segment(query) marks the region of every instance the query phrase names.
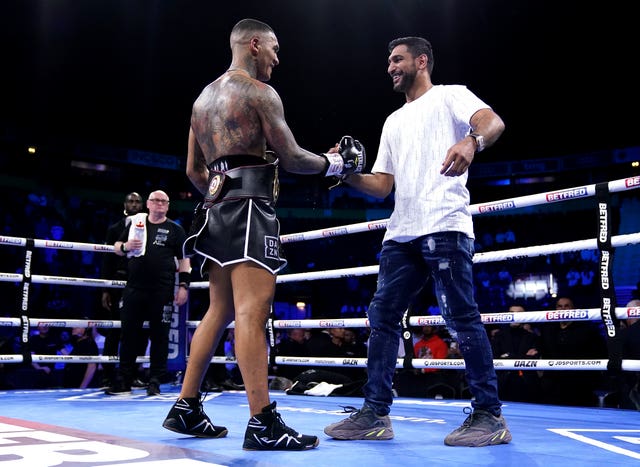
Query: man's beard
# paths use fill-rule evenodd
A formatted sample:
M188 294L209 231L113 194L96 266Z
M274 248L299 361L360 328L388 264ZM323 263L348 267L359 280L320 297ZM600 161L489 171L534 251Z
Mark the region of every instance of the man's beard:
M394 87L394 91L399 92L405 92L412 87L415 81L416 73L411 73L403 72L401 78L398 82Z

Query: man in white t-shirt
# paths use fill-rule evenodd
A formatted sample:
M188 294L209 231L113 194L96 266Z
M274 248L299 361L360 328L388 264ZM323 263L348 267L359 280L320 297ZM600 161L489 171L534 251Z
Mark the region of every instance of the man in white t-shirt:
M393 82L393 89L405 95L406 103L387 117L383 127L377 157L370 174L352 174L340 179L370 196L386 198L395 187L395 204L382 244L377 288L368 310L371 331L367 366L368 380L363 389L365 398L363 406L345 419L325 427L325 434L337 439L356 440L370 439L383 440L394 437L389 414L393 396L392 383L397 361L402 316L412 298L423 287L430 275L434 279L436 296L446 325L455 332L464 359L467 382L473 396L472 407L464 424L445 437L445 444L453 446L483 446L509 443L511 435L502 416L491 347L473 293L474 230L469 206L470 196L466 186L468 169L475 155L494 143L504 131L504 122L491 108L462 85L434 85L431 80L434 60L431 45L425 38L405 37L389 42L388 72Z

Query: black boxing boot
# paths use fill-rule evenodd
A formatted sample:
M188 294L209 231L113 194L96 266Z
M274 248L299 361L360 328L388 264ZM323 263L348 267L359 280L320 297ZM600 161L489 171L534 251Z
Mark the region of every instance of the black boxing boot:
M319 439L315 436L304 435L297 432L291 428L285 425L280 415L276 410L276 401L263 408L261 413L254 416L250 419L245 433L243 448L245 450L286 450L295 451L306 450L314 448L319 445Z
M202 403L198 396L193 398L182 398L178 399L171 409L163 423L163 427L171 431L192 436L204 438L220 438L226 436L228 432L226 427L213 425L208 416L204 413Z

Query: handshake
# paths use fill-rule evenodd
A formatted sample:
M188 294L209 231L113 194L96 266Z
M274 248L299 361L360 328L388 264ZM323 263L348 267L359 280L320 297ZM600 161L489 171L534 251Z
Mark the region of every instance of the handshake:
M350 136L343 136L340 141L337 153L326 153L322 154L327 160L326 177L334 176L342 178L351 174L362 172L366 164L366 155L364 147L359 141L354 139Z

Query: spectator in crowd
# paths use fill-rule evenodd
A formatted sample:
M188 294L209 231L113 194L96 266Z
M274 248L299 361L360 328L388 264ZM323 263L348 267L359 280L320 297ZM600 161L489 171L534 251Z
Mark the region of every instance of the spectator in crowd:
M449 351L448 346L444 340L437 333L438 329L434 326L427 325L422 327L422 336L420 340L414 344L414 357L420 359L446 359ZM430 374L437 373L439 370L435 368L422 368L419 373L426 374Z
M275 347L276 356L306 357L310 355L306 344L305 333L305 329L299 328L292 328L287 330L286 335ZM277 365L275 368L275 375L281 377L286 378L293 381L297 375L307 368L296 365Z
M337 358L344 357L343 348L342 350L344 328L311 328L310 337L306 340L305 345L309 356L314 358L323 357ZM347 370L342 368L329 368L322 366L315 367L311 365L312 368L317 370L343 374Z
M331 338L331 344L328 349L328 354L318 356L324 356L340 358L366 358L366 349L349 344L345 343L345 335L348 331L343 327L329 328L329 334ZM330 369L336 373L344 375L352 381L360 381L364 382L366 378L366 373L364 368L356 367L344 366ZM353 334L350 330L348 334Z
M513 322L506 325L500 326L492 339L492 347L495 358L524 360L539 358L539 337L529 323L521 323ZM501 370L497 372L499 393L501 400L531 402L538 402L540 395L540 384L538 372L533 370ZM525 311L524 305L520 303L514 303L508 308L509 313L520 313Z
M311 328L306 344L308 353L312 357L327 356L333 354L332 348L332 337L327 329L315 328Z
M418 368L416 369L406 369L398 371L395 378L396 382L395 386L399 396L414 397L433 397L437 394L442 395L442 390L435 389L436 393L434 393L434 388L450 383L446 379L446 375L443 371L436 368ZM420 328L419 337L415 342L413 346L413 358L418 359L444 359L448 358L449 350L448 344L442 339L438 333L439 329L435 326L428 325ZM447 391L447 397L454 397L455 393L452 386L451 391Z
M63 373L63 385L67 388L83 388L96 387L97 372L98 364L94 362L84 363L72 362L74 363L65 363ZM74 356L96 356L100 353L93 334L95 328L89 327L73 327L71 334L71 341L72 349L68 354Z
M345 355L356 358L366 358L367 354L367 347L365 343L361 338L361 334L356 329L352 328L345 328L343 336L343 346Z
M591 321L568 321L546 323L541 326L540 357L544 359L602 359L607 357L606 343L597 326ZM542 398L541 402L549 404L580 406L597 406L597 397L594 392L603 382L602 372L594 370L547 370L542 373L541 383L542 387ZM555 309L559 311L576 309L573 300L568 297L559 297L556 302Z
M51 331L52 328L44 324L38 324L37 331L32 334L29 342L30 350L33 355L43 355L54 356L59 354L63 345L57 334ZM31 365L35 372L34 387L40 389L45 388L60 387L61 383L61 377L55 368L55 363L51 362L41 362L33 360Z

